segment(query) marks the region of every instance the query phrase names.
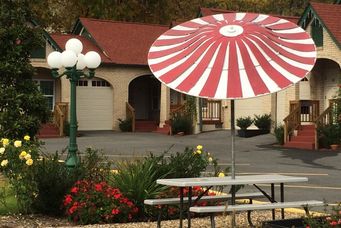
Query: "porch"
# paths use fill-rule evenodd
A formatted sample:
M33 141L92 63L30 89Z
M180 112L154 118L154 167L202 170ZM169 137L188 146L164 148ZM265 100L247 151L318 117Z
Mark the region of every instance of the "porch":
M319 100L302 100L290 101L290 112L288 116L284 119L284 146L286 147L306 149L319 149L319 139L318 128L337 122L336 111L340 103L341 99L329 99L329 106L320 114L320 104Z

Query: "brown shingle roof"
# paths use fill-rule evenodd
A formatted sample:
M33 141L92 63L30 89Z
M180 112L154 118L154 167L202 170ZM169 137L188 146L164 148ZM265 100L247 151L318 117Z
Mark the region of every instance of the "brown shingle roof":
M162 34L169 29L169 26L147 24L123 22L85 18L80 18L81 23L90 34L98 45L109 57L113 63L118 64L141 65L147 65L147 55L150 47L155 40Z
M320 3L312 2L310 3L313 9L316 13L318 17L322 20L322 22L326 27L334 38L341 44L341 5L337 4L332 4Z
M235 13L236 11L220 9L212 8L200 8L200 13L201 11L202 16L207 16L216 14L229 13ZM299 17L291 16L275 15L271 15L273 16L281 18L287 20L296 24L298 23Z
M104 63L109 63L113 62L103 53L103 51L92 42L86 38L78 35L62 34L50 34L50 35L52 38L62 50L65 50L65 45L68 40L72 38L76 38L80 40L83 44L83 49L82 53L85 54L89 51L95 51L99 53L101 57L101 61Z

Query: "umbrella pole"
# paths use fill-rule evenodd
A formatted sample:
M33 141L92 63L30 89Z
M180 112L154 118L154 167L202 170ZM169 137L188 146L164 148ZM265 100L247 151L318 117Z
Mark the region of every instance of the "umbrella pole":
M231 100L231 161L232 159L231 166L231 178L234 179L235 179L235 150L234 152L235 146L235 105L234 100ZM236 195L235 189L236 189L235 185L232 185L231 188L231 204L234 205L235 205L235 193ZM235 213L232 214L232 219L231 224L233 228L236 226L235 219Z
M234 152L235 146L235 107L234 100L231 100L231 161L232 159L231 175L232 179L235 179L235 150Z

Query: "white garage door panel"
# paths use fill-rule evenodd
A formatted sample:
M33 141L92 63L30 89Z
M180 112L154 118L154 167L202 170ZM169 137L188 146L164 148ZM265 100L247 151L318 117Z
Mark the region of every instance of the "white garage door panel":
M78 129L81 130L112 130L113 121L112 117L113 111L113 95L111 87L77 87L77 107Z

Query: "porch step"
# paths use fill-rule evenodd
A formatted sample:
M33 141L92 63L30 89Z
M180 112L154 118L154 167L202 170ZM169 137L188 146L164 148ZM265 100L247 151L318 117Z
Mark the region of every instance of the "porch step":
M43 124L39 131L37 135L38 138L56 138L60 137L59 135L59 131L58 127L55 124L51 123L45 123L47 124Z
M156 130L158 126L157 123L158 125L157 121L143 120L136 120L135 125L135 131L138 132L151 132L156 131Z
M171 128L170 124L166 123L165 123L162 128L158 127L157 128L155 132L158 133L162 134L171 135Z
M290 142L285 143L284 147L288 148L292 148L305 149L314 150L315 148L315 126L313 125L304 125L298 130L297 135L298 136L293 136Z

